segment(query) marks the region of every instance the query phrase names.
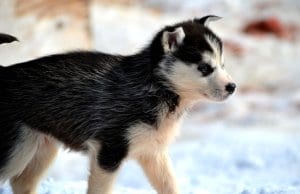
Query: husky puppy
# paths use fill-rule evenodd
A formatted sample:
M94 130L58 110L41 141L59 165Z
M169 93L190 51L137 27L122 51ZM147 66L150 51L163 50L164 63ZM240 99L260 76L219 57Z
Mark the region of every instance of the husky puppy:
M222 42L207 26L210 21L220 18L216 16L206 16L199 19L195 19L164 27L153 39L151 43L140 52L130 56L113 55L99 52L74 52L48 56L29 61L0 68L0 181L10 180L14 194L35 194L40 179L56 155L59 143L71 149L88 153L90 158L90 174L88 182L88 194L111 194L114 180L121 166L125 159L132 158L138 161L152 185L159 194L178 194L179 192L170 163L167 147L177 134L179 125L187 109L200 100L223 101L234 92L236 86L225 70L224 66ZM0 34L0 43L11 42L15 38L4 34Z

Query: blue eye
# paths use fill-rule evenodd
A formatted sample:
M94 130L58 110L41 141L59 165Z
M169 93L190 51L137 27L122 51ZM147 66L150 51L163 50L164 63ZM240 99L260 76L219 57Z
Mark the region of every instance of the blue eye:
M204 64L200 64L197 69L201 72L203 76L207 76L211 74L212 72L213 74L214 68L212 68L210 64L206 63L202 63Z

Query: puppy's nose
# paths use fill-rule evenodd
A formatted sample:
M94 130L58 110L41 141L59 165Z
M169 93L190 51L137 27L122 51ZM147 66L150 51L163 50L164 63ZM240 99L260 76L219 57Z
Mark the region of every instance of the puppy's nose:
M235 91L236 85L235 83L230 83L225 86L225 90L230 94L231 94Z

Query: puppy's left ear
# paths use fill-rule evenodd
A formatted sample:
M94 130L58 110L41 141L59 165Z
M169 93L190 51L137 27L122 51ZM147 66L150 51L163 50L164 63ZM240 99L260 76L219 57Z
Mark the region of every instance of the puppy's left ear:
M165 53L173 52L177 50L179 46L183 43L183 38L184 40L185 35L184 31L182 27L177 27L174 31L170 32L168 31L164 31L162 35L162 45Z
M205 26L208 27L209 23L213 21L216 21L222 19L221 17L213 15L209 15L205 16L199 19L195 18L194 21L200 23Z

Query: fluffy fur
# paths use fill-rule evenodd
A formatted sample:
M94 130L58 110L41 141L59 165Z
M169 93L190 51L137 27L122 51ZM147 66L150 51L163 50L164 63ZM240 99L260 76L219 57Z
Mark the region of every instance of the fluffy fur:
M34 193L39 179L56 154L58 142L73 150L81 151L89 153L91 162L91 173L88 186L88 194L107 194L111 193L113 181L122 162L127 158L134 158L140 163L150 181L159 194L177 194L178 190L167 153L167 147L177 134L180 122L187 109L199 100L207 99L221 101L233 93L235 86L229 76L224 69L221 40L207 27L208 21L216 16L207 16L200 19L196 19L165 27L157 34L149 45L139 53L129 56L119 56L96 52L75 52L48 56L0 69L0 180L11 179L12 186L15 194ZM1 35L3 42L13 40L10 36ZM46 157L42 155L48 149L50 154ZM31 167L38 164L38 168Z

